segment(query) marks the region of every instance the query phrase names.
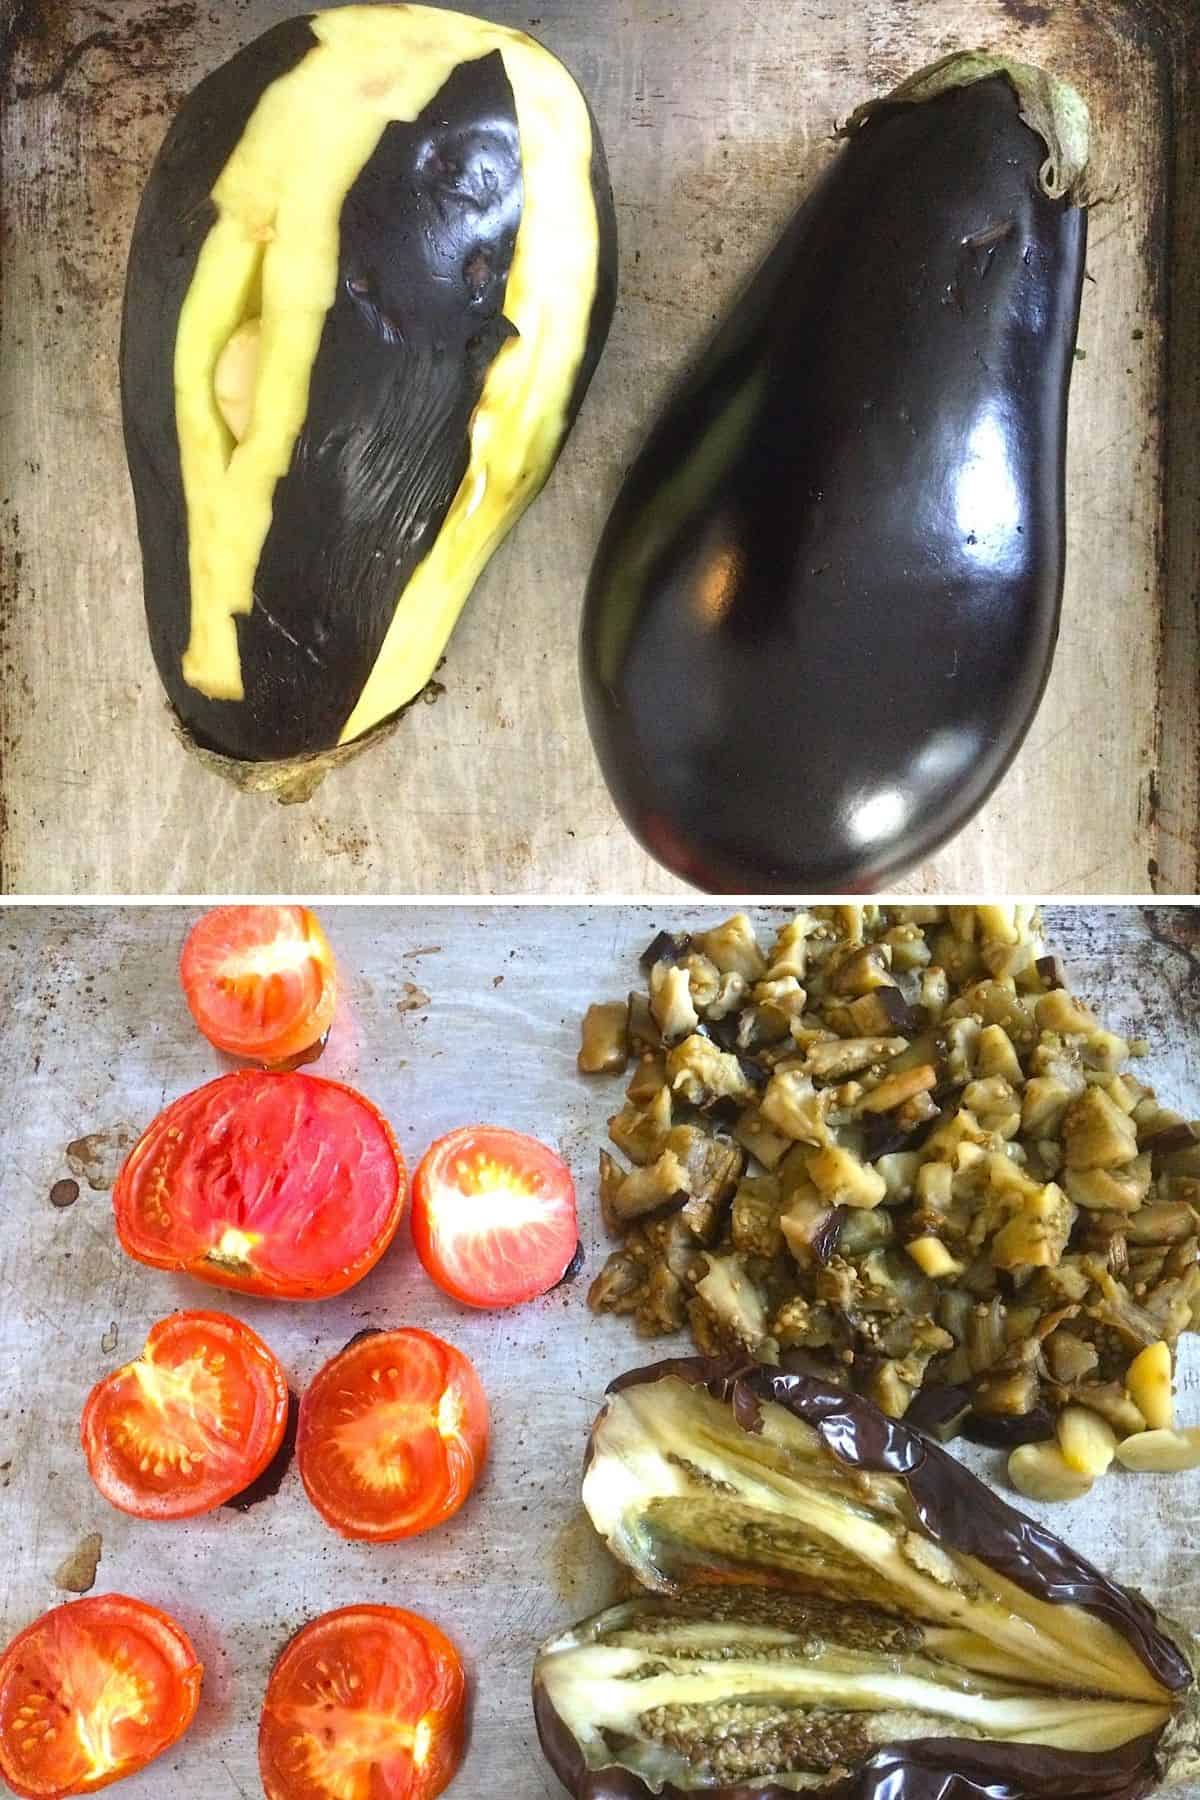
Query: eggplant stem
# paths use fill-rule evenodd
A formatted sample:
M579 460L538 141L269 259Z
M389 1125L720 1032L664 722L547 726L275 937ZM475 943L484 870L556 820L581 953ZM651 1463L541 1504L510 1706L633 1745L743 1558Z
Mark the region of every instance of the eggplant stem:
M919 70L886 95L868 101L856 108L838 130L837 136L853 136L879 109L896 104L922 103L954 88L968 86L998 74L1004 75L1016 93L1022 121L1041 138L1047 153L1039 172L1040 187L1050 199L1066 198L1070 204L1087 205L1091 199L1085 183L1090 150L1090 123L1087 105L1080 94L1067 82L1033 65L983 51L957 51Z

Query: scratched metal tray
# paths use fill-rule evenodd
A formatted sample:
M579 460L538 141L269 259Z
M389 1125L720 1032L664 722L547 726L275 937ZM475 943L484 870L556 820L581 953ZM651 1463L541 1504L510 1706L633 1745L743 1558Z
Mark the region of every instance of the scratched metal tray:
M178 946L192 914L184 909L0 909L0 1231L0 1643L63 1596L54 1576L88 1534L103 1538L94 1592L130 1591L179 1615L207 1668L196 1726L172 1755L120 1788L121 1800L248 1800L259 1795L254 1736L267 1671L287 1635L315 1613L355 1601L407 1604L434 1617L462 1648L475 1693L471 1745L453 1800L542 1800L559 1792L536 1747L528 1695L531 1656L542 1638L613 1597L614 1572L577 1503L584 1438L610 1378L661 1350L636 1339L625 1320L589 1314L584 1293L606 1250L596 1197L596 1156L622 1083L577 1076L578 1019L587 1001L623 993L654 930L697 921L697 906L673 903L655 908L323 908L345 982L345 1000L319 1070L358 1084L390 1117L411 1166L435 1134L480 1117L534 1132L560 1147L577 1177L585 1264L578 1281L527 1306L491 1316L458 1307L436 1292L419 1267L405 1228L380 1266L342 1298L309 1307L222 1294L130 1262L116 1246L108 1192L119 1146L169 1099L216 1074L221 1062L190 1025L175 979ZM364 1325L418 1324L447 1336L476 1361L493 1408L493 1453L478 1492L447 1527L394 1547L347 1544L328 1531L307 1503L294 1468L275 1497L252 1508L159 1527L111 1510L88 1483L75 1435L83 1397L101 1374L140 1349L150 1323L176 1307L216 1302L260 1330L299 1385ZM1099 908L1049 914L1050 936L1083 993L1115 1027L1150 1040L1144 1072L1169 1104L1200 1114L1200 911ZM1200 1631L1199 1474L1167 1477L1108 1477L1079 1505L1032 1509L1117 1577L1135 1583ZM1200 1344L1183 1345L1180 1416L1200 1418ZM55 1206L51 1188L73 1178L80 1190L72 1205ZM996 1478L1000 1457L966 1449L979 1471Z
M573 67L594 102L610 155L622 245L621 297L607 353L557 475L481 582L450 648L436 705L417 705L391 740L329 779L310 803L288 809L234 792L182 753L173 737L141 623L140 574L119 430L115 352L124 254L140 187L175 104L197 78L266 26L301 9L301 0L0 0L8 12L3 60L4 275L0 517L6 554L0 603L0 888L13 892L213 893L301 888L317 892L662 893L677 887L639 852L612 810L589 748L577 693L574 639L586 568L622 472L663 394L834 149L832 127L858 102L954 46L984 44L1048 65L1076 82L1094 112L1107 199L1095 210L1072 403L1068 577L1061 642L1049 691L1020 758L984 813L904 885L917 891L1196 892L1200 852L1200 697L1195 606L1200 489L1195 448L1200 415L1200 114L1194 93L1200 18L1191 0L690 0L474 0L494 17L535 31Z

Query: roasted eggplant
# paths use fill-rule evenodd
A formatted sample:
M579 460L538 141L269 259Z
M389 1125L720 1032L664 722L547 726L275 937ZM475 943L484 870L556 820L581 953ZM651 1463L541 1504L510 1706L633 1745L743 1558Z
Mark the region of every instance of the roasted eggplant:
M603 147L586 101L563 65L524 34L436 7L354 5L288 21L265 33L199 84L183 104L154 163L138 213L128 265L121 349L125 433L142 549L146 611L154 658L185 735L260 787L296 777L295 759L329 760L396 715L430 679L462 606L491 553L547 478L601 354L615 299L615 223Z
M1009 1507L938 1446L856 1396L813 1379L726 1360L682 1359L635 1371L615 1382L590 1437L583 1503L611 1550L655 1596L631 1600L556 1637L539 1652L534 1673L534 1711L545 1754L575 1800L675 1800L698 1791L725 1800L780 1800L795 1792L855 1800L1132 1800L1155 1783L1196 1776L1197 1703L1190 1640L1042 1528Z
M603 535L587 592L581 670L592 740L618 809L646 849L675 873L712 892L857 892L887 883L958 830L1000 780L1033 718L1051 665L1063 580L1066 405L1084 269L1087 111L1073 89L1028 66L970 52L949 57L850 117L845 145L666 408L629 473Z

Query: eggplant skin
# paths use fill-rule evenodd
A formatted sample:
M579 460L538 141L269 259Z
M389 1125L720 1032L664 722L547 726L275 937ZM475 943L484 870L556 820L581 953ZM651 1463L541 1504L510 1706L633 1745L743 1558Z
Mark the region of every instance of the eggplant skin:
M1003 1502L930 1439L883 1414L871 1401L803 1374L793 1375L735 1358L673 1358L623 1375L609 1385L611 1398L665 1382L661 1408L620 1409L610 1425L613 1398L593 1427L585 1460L584 1501L603 1535L654 1594L626 1601L543 1646L533 1669L533 1714L545 1756L574 1800L789 1800L798 1790L823 1800L1137 1800L1167 1774L1194 1773L1195 1688L1190 1662L1141 1597L1117 1585L1040 1526ZM934 1570L939 1549L974 1560L1040 1601L1090 1615L1117 1632L1150 1684L1140 1684L1143 1698L1157 1691L1180 1709L1174 1721L1096 1752L997 1737L907 1735L922 1719L921 1687L941 1657L928 1596L896 1605L903 1588L864 1590L846 1575L845 1542L822 1514L810 1541L816 1557L809 1578L789 1585L787 1572L800 1564L771 1565L751 1450L726 1442L726 1429L702 1410L695 1416L668 1395L699 1389L728 1410L730 1438L759 1435L768 1403L785 1409L817 1434L831 1460L827 1504L840 1492L847 1517L891 1518L894 1504L885 1494L873 1514L869 1478L881 1475L901 1480L928 1547L911 1565ZM769 1665L795 1660L802 1694L809 1669L832 1675L845 1666L839 1646L861 1650L899 1684L880 1697L906 1730L895 1741L874 1741L868 1724L848 1748L846 1765L828 1764L841 1740L836 1688L807 1704L819 1740L791 1745L791 1777L735 1774L725 1762L728 1785L680 1784L684 1744L663 1730L672 1709L712 1706L713 1741L739 1757L738 1732L756 1734L761 1727L729 1705L770 1705L787 1718L786 1689L768 1679L759 1687L744 1673L764 1651ZM1067 1708L1087 1698L1067 1674L1042 1686L1039 1658L1031 1655L1023 1689L1033 1705L1058 1692ZM704 1562L722 1540L711 1535L714 1509L729 1508L727 1527L750 1588L731 1586L738 1578L718 1550L710 1569ZM702 1559L691 1579L671 1548L688 1535L688 1510L710 1515L695 1539ZM788 1451L775 1424L763 1463L776 1473L767 1492L789 1479ZM768 1634L763 1652L743 1637L742 1662L724 1684L720 1672L743 1627ZM672 1641L675 1619L701 1629L722 1647L708 1659L696 1639ZM805 1489L820 1492L806 1456L800 1460L794 1515L801 1522ZM970 1636L972 1607L944 1615ZM602 1656L594 1668L581 1667L580 1652L599 1644ZM749 1739L749 1749L760 1757L770 1740ZM959 1667L988 1670L967 1653ZM802 1778L810 1751L823 1760ZM639 1682L647 1681L654 1697L639 1701Z
M121 349L123 416L142 552L147 625L156 665L185 735L201 748L244 764L324 756L397 715L427 681L485 561L548 476L600 358L616 299L615 217L601 136L585 100L560 63L522 34L430 7L349 7L286 21L255 40L195 87L173 121L144 189L128 260ZM213 401L216 362L230 336L262 313L250 430L235 444Z
M884 104L850 137L663 412L627 476L597 551L588 589L581 643L582 684L592 740L617 808L645 848L674 873L712 892L846 892L880 887L956 833L998 783L1034 716L1051 666L1063 583L1067 397L1084 269L1086 210L1067 198L1049 198L1038 181L1047 146L1021 116L1010 80L1000 73L913 103Z

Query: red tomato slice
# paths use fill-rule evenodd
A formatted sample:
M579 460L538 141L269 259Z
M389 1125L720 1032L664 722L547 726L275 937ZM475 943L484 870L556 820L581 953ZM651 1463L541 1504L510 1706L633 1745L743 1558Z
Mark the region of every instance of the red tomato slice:
M294 905L241 905L213 908L193 926L184 943L179 973L187 1003L200 1031L216 1047L232 1055L270 1063L281 1063L314 1046L330 1028L336 1002L336 971L332 950L314 914L306 907Z
M405 1165L386 1121L366 1099L343 1085L310 1074L239 1071L219 1078L170 1104L142 1134L119 1173L113 1194L118 1235L127 1253L150 1266L187 1272L219 1287L283 1298L314 1299L340 1293L364 1276L391 1243L403 1210L407 1184Z
M569 1168L555 1153L531 1137L498 1127L463 1127L432 1144L416 1170L413 1193L412 1234L421 1260L434 1282L452 1297L478 1308L498 1308L523 1303L560 1282L579 1247L575 1191Z
M240 1321L218 1312L180 1312L153 1325L140 1358L100 1380L86 1400L81 1423L81 1436L90 1475L100 1492L116 1507L143 1518L185 1518L210 1511L242 1491L262 1473L280 1448L286 1427L289 1401L287 1383L279 1362L261 1339Z
M18 1635L0 1658L0 1775L18 1795L40 1800L94 1792L136 1771L174 1744L190 1726L199 1700L202 1670L187 1635L171 1617L142 1602L120 1594L83 1598L47 1612Z
M322 1367L301 1400L296 1449L298 1466L308 1497L327 1522L344 1537L382 1541L413 1536L443 1522L463 1506L486 1456L489 1409L475 1368L461 1352L434 1335L412 1327L361 1335Z
M451 1780L461 1760L466 1736L466 1683L459 1655L444 1634L420 1615L388 1606L358 1605L325 1614L301 1629L288 1643L271 1672L260 1723L259 1746L260 1773L267 1800L433 1800Z

